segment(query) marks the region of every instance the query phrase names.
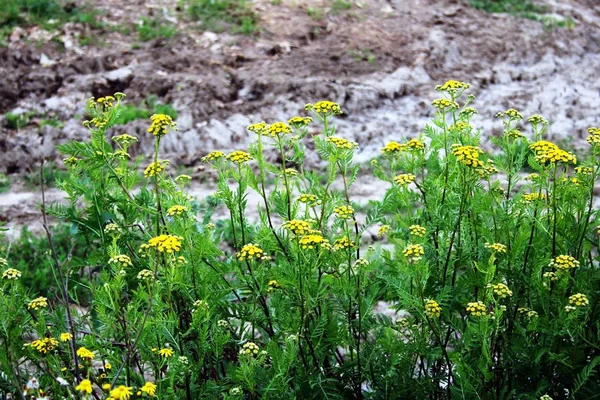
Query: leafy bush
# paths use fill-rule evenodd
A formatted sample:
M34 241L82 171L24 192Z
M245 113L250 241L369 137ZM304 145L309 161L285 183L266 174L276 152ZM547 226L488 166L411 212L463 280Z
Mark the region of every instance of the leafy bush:
M582 160L544 139L549 121L536 114L525 122L514 108L496 114L503 135L491 138L492 152L480 149L481 131L472 125L473 99L466 83L451 81L437 87L441 97L431 102L437 114L418 137L387 144L372 165L374 175L388 187L382 199L360 209L349 197L360 167L352 161L357 144L340 136L333 122L342 111L337 103L322 101L306 106L312 117L292 117L288 122L258 123L247 128L257 138L248 149L225 154L214 150L202 159L213 171L218 191L199 205L186 192L190 176L171 177L169 162L160 158L161 140L177 127L168 115L153 115L148 133L155 136L155 151L142 173L126 152L136 138L125 134L109 137L120 116L122 94L88 101L90 140L61 145L70 174L56 185L64 190L69 204L47 208L51 215L72 226L84 253L51 251L44 263L50 264L57 284L32 289L26 273L38 259L18 264L36 250L22 249L5 263L0 296L0 387L16 396L25 386L25 395L58 398L74 396L121 399L155 397L163 399L350 398L450 398L509 399L592 398L600 385L599 327L598 211L594 206L594 184L599 176L600 128L590 128L588 155ZM311 169L303 162L308 148L315 148L325 168ZM259 205L248 202L249 190L262 198ZM213 211L224 206L227 217L220 220ZM249 211L257 206L260 214L254 219ZM534 171L524 179L523 168Z

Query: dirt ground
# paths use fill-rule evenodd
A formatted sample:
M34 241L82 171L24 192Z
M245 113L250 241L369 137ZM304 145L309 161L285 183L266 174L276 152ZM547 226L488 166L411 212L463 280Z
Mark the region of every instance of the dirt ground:
M330 1L306 0L285 0L276 5L270 0L258 0L251 5L260 17L260 34L254 37L202 31L197 23L186 20L175 8L176 1L156 0L97 0L92 4L103 12L100 17L106 28L89 32L84 25L70 23L57 32L47 32L38 28L18 29L12 33L8 47L0 48L0 114L33 112L56 118L64 124L60 127L44 126L35 118L21 130L8 129L0 116L0 172L13 175L27 172L41 157L60 160L53 147L68 140L85 138L88 132L80 125L86 99L119 91L127 93L127 101L136 104L152 94L177 108L179 131L164 138L164 157L181 166L197 167L202 156L212 150L228 150L245 147L252 138L244 129L248 124L262 120L272 122L303 114L304 103L327 99L340 102L346 114L337 122L340 135L359 142L358 161L368 161L388 141L417 136L433 113L430 103L435 96L434 86L451 78L470 82L479 114L473 121L486 138L502 128L493 117L496 112L514 106L526 116L539 112L551 121L550 136L576 148L582 146L587 127L600 125L600 3L595 0L544 0L553 21L572 20L575 26L552 28L540 22L502 14L487 14L468 6L465 0L354 0L350 9L332 13ZM38 193L21 191L17 184L9 193L0 195L0 219L28 223L36 218L35 203L39 201ZM171 39L140 42L134 29L129 35L112 28L137 24L142 16L159 15L175 24L179 33ZM152 140L145 135L147 121L135 121L118 130L144 138L131 156L150 152ZM308 7L326 10L322 19L309 16ZM80 46L79 36L92 35L94 44Z

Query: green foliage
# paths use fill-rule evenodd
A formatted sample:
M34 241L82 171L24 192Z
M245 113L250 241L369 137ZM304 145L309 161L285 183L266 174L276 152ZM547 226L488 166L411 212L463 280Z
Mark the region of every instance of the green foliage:
M328 100L305 106L312 118L296 117L287 123L255 124L247 128L255 138L246 151L212 152L203 157L217 190L199 203L187 192L190 176L172 176L177 167L160 158L162 141L177 126L169 115L153 115L148 133L156 139L149 166L130 160L127 151L136 138L122 133L123 93L87 102L89 138L60 145L69 173L55 183L65 194L65 204L41 207L62 224L45 241L25 231L18 242L4 244L0 288L0 389L15 397L33 377L50 397L91 397L78 383L89 378L96 398L104 397L101 384L134 393L156 387L156 398L391 399L503 399L594 398L600 385L599 295L598 209L594 207L594 186L600 176L600 129L590 128L590 150L579 158L544 139L549 123L539 115L525 120L514 108L496 114L503 135L491 139L493 152L480 149L481 133L472 123L474 97L465 95L469 85L452 80L436 88L442 98L434 100L435 116L417 137L387 144L371 163L371 174L386 188L382 198L360 206L350 197L362 167L353 160L358 144L342 137L334 123L341 106ZM305 162L308 151L320 159L321 168ZM523 179L524 166L535 172Z
M3 173L0 173L0 193L3 193L8 191L10 187L10 180L8 176Z
M257 14L253 11L245 0L184 0L182 2L190 18L193 20L202 22L204 28L211 31L220 32L226 30L230 30L235 33L240 33L246 35L252 35L258 32L258 26L259 19Z
M151 18L142 17L141 23L137 25L137 29L140 41L148 41L158 39L168 39L172 37L176 34L176 29L174 25L169 22L163 20L159 18Z
M5 125L10 129L18 130L24 128L29 122L31 116L27 113L17 114L9 113L4 114Z
M486 11L492 13L506 13L527 16L527 15L543 13L545 11L544 7L537 5L532 0L470 0L472 6Z
M168 115L174 119L176 119L178 114L176 109L169 104L162 104L158 102L158 96L152 95L147 97L147 99L143 101L138 105L127 104L123 104L120 109L118 121L119 124L126 124L132 121L140 119L147 119L154 114L164 114Z

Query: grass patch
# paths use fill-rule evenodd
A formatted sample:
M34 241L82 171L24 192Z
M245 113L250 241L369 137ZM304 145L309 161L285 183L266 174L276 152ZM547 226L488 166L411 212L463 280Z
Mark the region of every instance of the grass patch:
M234 33L240 33L246 35L252 35L258 33L258 16L249 6L245 0L184 0L182 5L191 20L200 21L205 29L217 32L227 31L228 30Z
M546 11L545 7L534 4L531 0L471 0L470 2L472 6L490 13L506 13L524 16L529 16L529 15L542 13Z
M148 41L158 39L168 39L174 36L176 32L175 28L172 24L157 18L150 19L144 17L140 23L137 28L138 33L140 41Z
M170 116L174 119L176 119L178 114L177 110L172 106L168 104L159 104L157 96L149 96L146 100L142 101L139 105L126 104L120 105L119 120L119 124L125 124L138 119L147 119L154 114L165 114Z

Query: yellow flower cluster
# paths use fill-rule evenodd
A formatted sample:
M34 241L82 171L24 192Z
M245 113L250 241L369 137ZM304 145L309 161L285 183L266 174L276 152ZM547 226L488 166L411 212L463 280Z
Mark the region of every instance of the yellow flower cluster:
M160 253L165 252L170 254L180 251L181 249L182 238L178 236L162 234L158 236L153 238L148 241L148 248L156 248Z
M496 116L498 117L503 115L508 117L511 119L516 120L520 120L523 118L521 113L520 113L516 110L514 108L510 108L503 112L497 114Z
M484 303L480 301L476 301L478 302L470 302L467 304L466 311L470 313L473 316L480 317L485 315L486 313L486 307Z
M312 250L316 247L320 247L324 249L330 249L331 247L330 243L320 234L310 234L304 236L299 240L299 244L303 250L309 249Z
M448 99L443 98L439 99L436 99L432 101L432 105L437 109L441 111L443 111L447 109L458 109L459 107L458 103Z
M240 164L250 161L252 158L249 154L243 151L235 151L231 153L225 157L230 161L239 165Z
M406 146L407 145L396 143L398 142L393 141L388 143L381 149L381 153L384 155L396 155L405 150Z
M589 305L589 301L586 295L584 294L578 293L569 297L569 303L573 306L581 307Z
M405 186L411 183L415 182L416 177L412 174L400 174L394 177L394 181L397 185L404 186Z
M280 288L281 286L278 282L277 280L270 280L268 283L268 287L267 291L270 292L274 291L275 290Z
M391 227L388 225L382 225L378 230L378 236L381 237L385 236L385 235L391 231Z
M188 175L185 174L179 175L173 179L179 184L184 185L188 183L192 180L192 177Z
M22 275L21 272L16 269L12 268L8 268L10 269L5 270L2 275L2 278L6 280L15 280L19 279Z
M237 253L237 257L240 261L257 259L259 260L265 257L264 251L260 248L258 244L249 243L243 246L241 250Z
M204 162L212 161L216 161L224 157L225 156L223 152L219 151L213 151L201 158L201 161Z
M477 147L473 146L465 146L454 144L452 147L451 151L454 156L456 156L458 161L467 166L475 168L483 167L484 163L479 159L479 155L483 153L483 151Z
M142 269L137 275L137 277L140 281L141 280L149 281L154 279L155 278L154 273L150 270L146 269Z
M463 121L460 121L455 124L450 126L449 129L451 131L460 131L458 132L468 129L473 129L472 125L469 124Z
M546 200L546 195L543 193L529 193L523 195L523 199L525 203L529 204L533 202Z
M535 311L525 307L519 307L517 310L520 314L528 317L529 318L533 318L538 317L538 313Z
M35 340L30 343L26 344L26 346L30 346L42 354L46 354L54 350L59 344L57 340L53 338L44 338Z
M85 360L89 360L90 361L94 359L95 355L94 353L85 347L82 347L78 348L76 353L78 357L79 357Z
M260 347L253 342L248 342L243 345L241 351L240 349L240 354L243 355L251 356L255 357L258 356Z
M495 243L489 244L491 243L486 243L484 244L485 248L492 249L494 252L499 253L506 253L507 251L507 247L504 245L499 243Z
M427 300L424 307L426 315L430 317L440 317L441 313L441 309L440 305L434 300L431 299Z
M105 226L104 231L105 234L113 236L117 236L121 234L121 230L117 224L113 223L110 223Z
M523 138L526 136L518 130L516 129L514 129L507 132L507 136L510 138L517 139Z
M338 218L345 219L350 219L352 218L354 214L354 210L352 206L348 205L343 205L334 208L334 212Z
M127 134L120 134L122 135L117 135L113 137L112 136L112 140L121 145L124 147L128 147L133 143L138 141L139 140L135 137Z
M596 128L592 127L588 129L589 136L585 139L590 145L595 146L599 145L600 143L600 128Z
M535 156L536 160L544 165L547 161L554 164L557 163L577 164L577 160L576 156L564 150L560 149L553 149Z
M144 177L147 178L153 177L159 174L165 170L169 163L170 162L166 160L160 161L152 162L144 171Z
M73 337L70 333L65 333L67 332L60 334L60 341L62 342L66 342L70 341Z
M165 348L161 348L158 352L159 355L165 358L167 358L171 357L174 353L174 352L171 348L167 347Z
M576 268L580 266L580 263L574 257L567 255L560 255L550 261L549 266L554 268L558 270L567 270Z
M425 150L425 144L421 141L418 139L410 139L406 144L406 148L407 146L410 150L421 151Z
M543 278L547 279L551 281L557 281L558 279L558 277L556 273L554 272L547 272L543 274Z
M294 177L298 175L298 171L292 168L287 168L282 172L280 174L281 177L285 176L284 175L288 177Z
M529 146L529 148L537 154L540 154L545 153L551 150L555 150L558 149L558 146L551 142L550 142L542 140L534 143Z
M120 386L112 390L111 390L109 398L113 400L129 400L133 393L132 392L132 387L129 387L121 385Z
M154 136L161 137L167 134L171 129L175 128L176 124L169 115L163 114L155 114L150 117L152 122L150 127L148 128L148 132L153 134Z
M305 107L306 111L311 110L317 114L324 117L324 116L337 115L342 114L342 111L338 103L333 102L329 101L320 101L314 104L307 104Z
M302 220L292 220L287 222L282 225L284 229L286 229L297 235L301 236L307 233L311 230L310 223L306 221Z
M366 259L362 258L358 258L360 259L357 259L354 265L356 266L354 267L366 267L370 265L370 262Z
M333 248L335 250L341 250L345 249L354 248L354 244L350 239L346 237L343 237L336 240L335 240Z
M251 125L247 127L248 130L254 133L259 134L263 133L263 131L267 128L267 124L263 121L262 122L256 123Z
M74 166L81 160L73 156L72 156L64 159L63 160L64 164L67 166Z
M157 386L154 383L150 382L146 382L145 385L140 388L140 391L146 394L150 397L154 397L156 393Z
M286 123L282 122L275 122L267 127L262 133L266 135L274 138L275 137L279 137L283 136L292 132L292 129Z
M410 225L409 228L410 235L418 237L424 237L426 233L426 229L422 226L418 225Z
M434 88L438 91L441 91L453 94L459 91L468 89L471 86L467 83L455 80L448 80L447 82L442 85L438 85Z
M170 216L180 216L184 214L185 213L187 213L188 209L187 207L179 205L174 205L167 210L167 215Z
M409 244L403 251L404 256L410 261L408 262L417 262L421 259L424 254L424 249L422 245L418 244Z
M350 141L346 139L338 137L335 137L331 136L333 137L329 137L325 140L335 145L338 149L349 150L354 149L358 147L358 145L356 142Z
M499 284L491 285L492 291L493 289L494 294L500 298L506 298L512 296L512 292L508 287L506 284L502 283L497 283Z
M195 310L208 311L209 309L209 305L207 301L205 300L196 300L195 302L194 300L193 306Z
M304 193L299 196L298 201L308 204L313 204L317 202L317 196L312 194L308 194Z
M131 260L129 256L121 254L110 258L108 262L110 264L114 264L123 268L132 266L133 265Z
M489 160L488 163L476 169L476 171L479 175L482 178L486 178L486 179L490 176L496 173L498 173L498 169L495 166L492 160Z
M47 298L45 297L39 297L29 302L28 307L28 309L38 310L41 308L46 308L48 305Z
M79 391L81 393L87 394L91 394L93 390L91 381L88 379L83 379L75 388L75 390Z
M294 127L299 128L304 127L308 125L312 122L312 118L310 117L305 117L295 116L288 120L288 124Z
M575 167L575 173L583 175L592 175L594 171L593 167L586 167L578 166L580 167Z
M542 116L537 114L535 114L528 118L528 122L529 122L534 125L548 125L548 120Z
M475 108L471 107L465 107L465 108L461 110L459 114L461 117L468 118L472 116L473 115L478 114L477 110Z

